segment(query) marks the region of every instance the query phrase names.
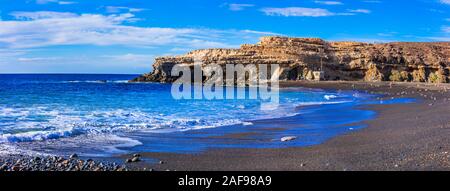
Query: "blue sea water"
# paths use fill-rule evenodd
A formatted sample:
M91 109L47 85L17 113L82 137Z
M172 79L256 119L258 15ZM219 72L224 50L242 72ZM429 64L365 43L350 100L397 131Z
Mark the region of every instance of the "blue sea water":
M380 104L375 100L376 96L353 91L341 92L294 88L288 88L280 90L280 107L272 110L261 109L262 100L243 99L225 100L177 100L172 98L170 91L170 84L146 83L128 83L135 75L46 74L0 74L0 154L66 154L77 153L84 156L108 156L121 153L149 151L154 152L199 152L212 148L271 148L295 146L305 146L319 144L337 135L363 128L362 121L376 117L376 113L360 106L367 104ZM296 140L289 142L280 142L282 136L298 136ZM390 101L396 103L410 102L409 98ZM236 91L247 91L244 87Z

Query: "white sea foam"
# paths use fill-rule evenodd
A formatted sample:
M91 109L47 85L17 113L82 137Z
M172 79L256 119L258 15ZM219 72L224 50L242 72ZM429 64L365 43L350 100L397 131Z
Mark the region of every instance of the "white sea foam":
M253 123L251 122L243 122L242 125L247 126L253 125Z
M331 102L308 102L298 103L298 106L307 106L322 105L338 104L348 103L352 101L333 101Z
M63 81L63 83L106 83L105 81L95 80L84 80L82 81L78 80L74 80L72 81Z
M127 80L115 80L117 81L113 81L113 83L129 83L129 81Z
M48 155L47 154L34 151L21 148L15 145L5 144L0 144L0 156L20 155L29 156L46 155Z
M212 128L240 124L247 126L253 124L248 120L256 120L286 117L297 115L295 108L297 106L301 106L345 103L350 101L300 102L292 98L284 100L280 105L263 104L262 107L253 107L242 104L236 104L229 106L236 109L231 109L225 112L211 108L207 111L198 110L200 115L181 112L161 112L143 111L134 108L126 109L120 109L82 110L61 105L36 105L32 107L0 107L0 143L14 143L52 140L70 137L75 137L85 135L94 135L124 133L140 131L145 132L170 131L184 131L196 129ZM191 106L200 108L205 107L198 102L188 104L200 104ZM325 100L337 98L330 95L324 95Z
M337 96L335 95L326 95L323 97L327 100L329 100L337 98Z
M98 149L104 151L101 153L117 154L122 153L126 153L126 151L119 148L129 148L137 146L142 144L140 141L132 139L127 137L123 137L111 134L101 134L103 135L99 135L91 136L89 137L90 141L93 146L93 148L85 148L86 152L82 154L85 156L96 157L100 157L104 155L105 154L100 154L97 152L93 153L88 150ZM75 142L71 145L85 145L87 142L85 138L81 139L77 140L79 141L71 141Z
M66 109L58 111L49 111L43 107L26 109L22 108L15 109L13 108L2 108L0 111L9 111L7 112L2 112L2 116L12 116L20 120L13 123L9 122L0 122L3 132L0 136L0 143L11 142L23 142L42 141L52 139L57 139L81 135L141 131L151 131L163 129L171 129L181 131L196 129L210 128L238 124L242 123L242 120L234 119L208 120L199 118L189 118L173 116L169 116L138 111L129 111L121 109L106 111L95 111L84 114L74 110ZM37 115L42 121L34 121Z
M112 154L122 154L128 152L122 148L129 148L143 144L140 141L129 138L111 134L98 134L96 135L85 135L69 138L62 138L56 141L51 140L32 142L6 143L0 144L0 156L9 155L16 155L35 156L39 155L43 156L56 154L61 155L71 155L75 149L77 153L87 157L99 157L108 156ZM58 152L48 148L58 148Z
M241 109L245 109L245 105L237 105L236 108Z
M339 104L353 101L355 97L362 96L357 94L335 93L320 90L298 89L280 89L280 105L265 104L264 100L194 100L185 100L175 101L171 99L170 94L160 87L151 88L157 84L142 84L138 86L130 86L123 89L113 83L129 83L125 80L117 80L109 78L99 80L78 80L68 81L54 80L36 81L36 83L58 83L55 87L46 85L42 86L37 85L40 89L25 89L21 91L12 90L7 92L10 96L0 100L0 153L4 150L19 153L26 153L30 151L46 153L50 150L55 150L67 152L82 151L86 155L108 152L121 152L121 147L130 147L142 144L138 140L145 140L144 135L149 132L155 132L159 133L221 127L221 126L240 125L246 126L253 125L253 121L277 118L288 117L314 110L298 110L297 106L309 105ZM68 86L78 88L66 89L62 83L75 83ZM48 87L48 91L40 91Z
M74 135L74 131L72 130L58 130L56 131L37 131L21 133L11 134L4 134L0 135L0 143L5 142L22 142L41 141L51 139L55 139L64 137L68 137Z

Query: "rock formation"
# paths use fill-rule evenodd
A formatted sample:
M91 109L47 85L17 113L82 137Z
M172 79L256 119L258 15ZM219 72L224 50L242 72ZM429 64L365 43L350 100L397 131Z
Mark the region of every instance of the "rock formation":
M412 75L413 77L413 81L416 82L425 82L427 80L425 67L422 65L417 68L417 69L413 71Z
M384 77L384 75L378 68L376 64L370 64L366 72L365 73L364 80L367 81L377 82L378 81L383 81Z
M410 81L439 83L448 82L450 63L450 42L429 42L425 43L413 42L402 42L377 44L353 42L328 42L315 38L262 37L259 43L254 45L244 44L238 49L212 49L196 50L182 56L162 57L157 58L153 66L153 73L145 74L131 81L134 82L174 82L179 77L171 75L171 70L174 65L185 64L192 67L194 63L194 58L201 58L203 66L213 63L218 64L223 67L229 64L253 64L257 66L261 64L278 64L281 68L280 80L311 80L313 71L324 71L324 80L347 80L386 81Z

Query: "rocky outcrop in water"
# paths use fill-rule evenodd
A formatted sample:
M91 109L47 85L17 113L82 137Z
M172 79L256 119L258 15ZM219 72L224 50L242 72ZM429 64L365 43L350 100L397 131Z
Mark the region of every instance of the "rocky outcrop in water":
M277 64L281 67L280 74L280 80L284 81L291 80L314 80L315 77L313 71L324 71L323 80L349 80L356 81L360 80L371 81L407 81L440 83L449 82L450 56L450 42L435 42L431 43L411 42L406 42L375 44L354 42L329 42L315 38L262 37L259 43L254 45L244 44L238 49L212 49L196 50L181 56L156 58L153 72L136 78L131 82L172 82L179 78L171 75L171 70L174 65L183 64L193 67L194 58L200 56L204 65L215 63L223 67L229 64L253 64L257 66L261 64Z

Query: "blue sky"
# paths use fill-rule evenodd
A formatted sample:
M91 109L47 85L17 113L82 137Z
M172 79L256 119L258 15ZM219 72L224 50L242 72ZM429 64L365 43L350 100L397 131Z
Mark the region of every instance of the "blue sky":
M275 35L302 37L319 37L327 40L344 41L348 40L370 42L411 41L450 41L450 0L273 0L243 0L239 1L217 0L169 0L165 1L149 0L0 0L0 73L142 73L150 71L154 57L182 54L194 49L209 48L232 48L244 43L256 43L260 36Z

